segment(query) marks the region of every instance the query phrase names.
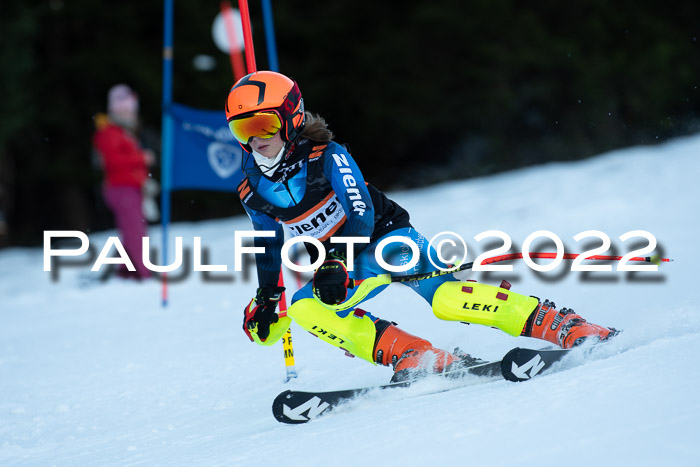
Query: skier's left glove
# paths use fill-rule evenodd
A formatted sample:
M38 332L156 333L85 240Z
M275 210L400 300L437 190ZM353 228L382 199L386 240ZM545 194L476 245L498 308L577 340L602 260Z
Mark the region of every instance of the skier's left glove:
M313 289L314 295L324 303L329 304L338 304L344 301L347 296L347 288L352 286L352 281L349 277L345 263L345 258L340 254L330 254L322 264L315 272L313 280Z
M252 300L246 308L244 312L243 330L251 341L255 341L250 333L255 333L261 341L265 341L270 334L270 326L278 322L279 317L276 311L277 305L282 297L285 287L273 287L267 286L258 288L255 299Z

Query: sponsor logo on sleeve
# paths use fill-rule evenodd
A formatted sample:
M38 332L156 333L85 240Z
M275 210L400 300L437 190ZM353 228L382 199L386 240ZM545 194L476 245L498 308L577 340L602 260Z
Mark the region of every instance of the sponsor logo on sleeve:
M357 213L358 216L363 216L367 207L366 203L362 200L362 196L359 189L357 187L357 183L355 178L353 175L345 154L337 154L333 153L333 158L336 164L339 168L339 172L343 175L342 180L348 194L348 198L352 204L353 211Z

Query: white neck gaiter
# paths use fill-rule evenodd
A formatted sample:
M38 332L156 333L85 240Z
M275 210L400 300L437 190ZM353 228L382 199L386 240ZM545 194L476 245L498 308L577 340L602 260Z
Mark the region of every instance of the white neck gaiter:
M285 147L284 144L279 153L272 159L266 157L259 153L254 150L252 152L257 165L265 175L273 173L281 161L283 155L285 151Z

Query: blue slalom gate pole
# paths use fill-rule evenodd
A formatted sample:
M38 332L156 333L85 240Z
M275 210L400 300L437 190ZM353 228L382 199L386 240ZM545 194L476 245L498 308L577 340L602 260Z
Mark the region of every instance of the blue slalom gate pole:
M276 42L274 30L274 24L271 4L271 0L261 0L262 6L263 18L265 34L265 39L268 56L268 63L270 71L279 71L277 55Z
M170 199L172 168L172 162L174 125L171 113L172 94L173 46L173 0L164 0L164 35L163 58L162 105L162 134L161 151L162 155L161 174L161 183L162 187L161 202L162 251L163 265L168 264L168 226L170 218ZM162 306L166 307L168 302L167 279L167 273L163 273L162 280Z

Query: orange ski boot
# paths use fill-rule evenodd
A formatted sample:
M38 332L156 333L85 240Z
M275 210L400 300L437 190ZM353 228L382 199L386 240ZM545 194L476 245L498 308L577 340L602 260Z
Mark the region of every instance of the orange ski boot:
M580 345L586 340L605 341L619 334L618 330L589 323L571 309L563 308L558 311L554 303L547 300L540 303L528 319L521 335L544 340L556 344L565 350Z
M384 365L392 365L395 372L390 382L400 382L442 372L456 368L473 365L481 361L461 352L456 355L434 347L429 341L405 332L393 324L386 321L381 320L376 323L378 337L375 342L374 355L375 362Z

